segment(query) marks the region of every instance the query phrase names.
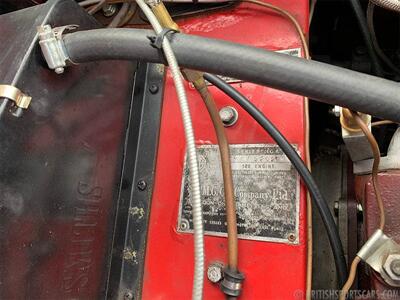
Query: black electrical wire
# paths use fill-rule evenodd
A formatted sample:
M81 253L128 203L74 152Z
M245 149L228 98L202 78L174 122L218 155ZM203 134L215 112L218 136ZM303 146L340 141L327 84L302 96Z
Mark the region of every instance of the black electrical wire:
M359 28L363 37L367 51L371 61L373 73L379 77L383 77L384 72L374 48L370 33L368 27L366 18L363 10L359 1L360 0L349 0L353 10L359 26Z
M308 189L316 207L317 207L325 226L332 250L335 261L338 276L339 286L343 286L347 279L347 266L342 245L336 224L327 204L307 167L298 154L278 129L266 117L263 113L259 110L243 95L217 76L205 73L203 77L230 97L252 116L268 133L280 147L294 166L302 178Z

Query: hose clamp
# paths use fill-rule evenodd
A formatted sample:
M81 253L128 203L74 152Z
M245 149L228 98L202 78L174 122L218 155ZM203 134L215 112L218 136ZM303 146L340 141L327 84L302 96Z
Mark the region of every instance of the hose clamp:
M32 98L29 96L23 93L22 91L15 87L10 85L0 85L0 98L5 98L13 101L17 107L25 109L27 109L29 106Z
M178 31L174 29L168 28L164 28L160 33L155 36L148 36L149 41L150 39L151 46L160 50L162 50L162 46L164 38L168 35L172 33L177 33Z
M79 25L68 25L60 27L53 28L49 25L44 25L37 28L39 40L39 44L41 48L44 57L47 63L49 68L53 70L58 74L64 73L64 68L66 67L68 62L72 62L69 57L66 50L62 36L64 31L76 29Z

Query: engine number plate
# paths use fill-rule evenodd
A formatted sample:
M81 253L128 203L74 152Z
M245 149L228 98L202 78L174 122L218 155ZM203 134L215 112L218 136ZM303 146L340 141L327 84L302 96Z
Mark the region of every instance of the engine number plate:
M243 144L230 146L235 193L237 204L238 238L245 239L297 244L299 240L299 214L300 180L296 171L286 156L276 144ZM205 234L215 236L226 236L226 219L223 183L219 151L217 145L199 145L197 149L200 173L201 193ZM184 169L182 181L182 187L177 228L178 232L187 233L193 233L192 210L192 203L190 195L190 183L189 170L186 162Z

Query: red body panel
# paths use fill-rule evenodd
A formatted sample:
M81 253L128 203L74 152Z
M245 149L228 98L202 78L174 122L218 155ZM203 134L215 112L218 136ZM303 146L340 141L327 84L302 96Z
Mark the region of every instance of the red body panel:
M193 273L193 234L183 234L176 231L185 149L185 141L178 103L172 79L169 74L167 78L156 172L156 178L151 210L143 288L143 299L191 299ZM302 184L300 196L299 244L295 245L245 240L239 240L239 268L246 275L241 299L304 299L306 268L306 193ZM234 8L202 16L198 16L179 22L182 30L187 33L228 40L271 50L282 50L302 47L293 25L272 11L249 4L240 4ZM291 143L297 144L301 155L304 156L304 115L303 97L248 83L233 84L272 120ZM234 126L226 130L229 142L235 144L273 143L273 141L253 119L221 92L212 87L211 91L219 108L228 105L234 106L239 111L239 120ZM197 144L216 144L215 134L204 105L197 92L188 86L188 94ZM227 238L205 236L206 267L210 262L219 261L226 262L227 252ZM308 0L276 0L270 2L292 12L306 31L308 27ZM218 286L211 284L206 278L204 289L204 299L225 299Z

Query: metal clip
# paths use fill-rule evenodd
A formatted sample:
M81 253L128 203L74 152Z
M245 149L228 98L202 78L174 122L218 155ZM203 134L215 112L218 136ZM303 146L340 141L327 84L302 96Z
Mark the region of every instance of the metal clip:
M397 272L393 272L392 267L393 269L392 263L400 260L400 246L390 238L384 234L382 230L376 230L374 234L373 234L359 251L356 255L364 261L372 268L377 272L380 273L385 282L393 286L400 286L400 275L397 274Z
M15 87L10 85L0 85L0 98L6 98L15 102L16 106L20 108L26 109L28 108L32 98L29 96L23 93L22 91Z
M49 25L44 25L37 28L39 36L39 43L44 57L47 63L49 68L54 70L58 74L64 73L64 68L70 60L64 46L64 42L62 38L64 31L76 29L79 25L69 25L53 28Z

